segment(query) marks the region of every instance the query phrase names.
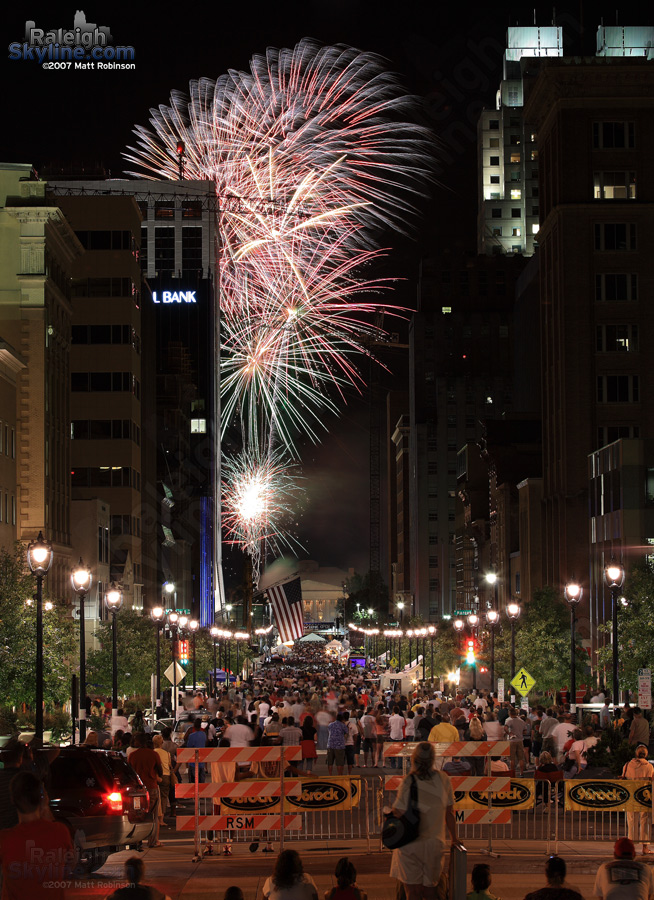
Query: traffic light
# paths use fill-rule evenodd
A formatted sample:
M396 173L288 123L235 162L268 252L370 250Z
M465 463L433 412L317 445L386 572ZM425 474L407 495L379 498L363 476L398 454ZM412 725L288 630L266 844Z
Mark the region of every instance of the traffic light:
M466 657L466 661L470 666L475 664L475 640L471 638L466 641L467 649Z
M182 666L186 666L189 660L188 655L188 640L180 640L178 645L179 647L179 660Z

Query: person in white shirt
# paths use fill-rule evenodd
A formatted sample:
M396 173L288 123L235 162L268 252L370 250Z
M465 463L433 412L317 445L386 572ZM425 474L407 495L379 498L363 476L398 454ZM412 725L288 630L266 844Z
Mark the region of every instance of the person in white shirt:
M111 717L110 722L111 732L112 738L118 728L124 732L129 730L129 725L128 720L124 713L123 709L117 709L117 715Z
M258 706L259 724L262 729L265 727L266 721L269 715L270 709L270 704L266 698L265 698L259 702Z
M247 721L243 716L239 716L234 724L229 726L224 733L224 737L228 739L231 747L246 747L250 746L250 742L254 739L254 733L247 723Z
M399 706L393 706L393 712L388 721L389 727L389 736L391 741L398 742L404 740L404 729L405 721L404 717L400 712ZM400 757L390 757L389 764L389 768L399 768L401 765Z

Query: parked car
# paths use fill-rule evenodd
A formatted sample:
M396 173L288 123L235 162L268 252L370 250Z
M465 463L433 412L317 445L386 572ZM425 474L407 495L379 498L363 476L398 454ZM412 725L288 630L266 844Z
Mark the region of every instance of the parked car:
M135 771L119 753L70 746L61 748L60 754L52 761L47 789L54 818L66 824L79 854L79 872L91 872L101 867L111 853L126 849L137 849L141 842L149 838L153 828L153 817L148 791Z

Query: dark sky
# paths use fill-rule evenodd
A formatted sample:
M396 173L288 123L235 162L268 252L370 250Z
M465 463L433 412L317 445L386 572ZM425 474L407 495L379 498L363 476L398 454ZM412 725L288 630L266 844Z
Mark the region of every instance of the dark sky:
M327 43L345 43L384 54L412 91L425 98L429 119L441 141L441 184L432 201L421 236L422 249L456 239L474 248L476 205L476 123L481 107L492 103L501 77L501 61L507 24L532 24L534 4L518 0L497 0L481 3L410 2L378 4L365 0L303 0L299 2L202 3L163 8L144 3L80 4L45 3L15 4L3 10L6 45L23 39L27 16L40 28L71 28L76 7L83 8L87 21L110 27L114 44L135 46L136 72L45 70L35 61L3 61L2 122L2 160L33 163L39 171L70 165L94 173L99 164L116 178L122 175L121 151L132 141L133 124L147 124L149 108L168 101L171 89L185 90L190 79L206 76L215 78L230 68L245 69L251 55L270 46L291 46L305 36ZM368 465L367 410L364 401L355 399L320 446L308 449L303 458L309 498L299 526L309 555L324 564L367 569L368 527ZM556 3L557 22L565 27L567 53L594 52L594 32L602 14L607 24L615 22L616 2ZM404 247L397 252L397 273L408 278L403 292L412 297L416 253ZM619 4L621 24L646 25L652 15L634 17L635 5ZM552 4L536 3L538 24L551 24Z

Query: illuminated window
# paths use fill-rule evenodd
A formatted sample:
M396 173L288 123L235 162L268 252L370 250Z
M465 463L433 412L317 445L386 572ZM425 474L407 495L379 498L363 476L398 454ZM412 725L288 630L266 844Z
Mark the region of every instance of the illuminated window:
M521 159L521 156L519 152L513 151L512 151L510 155L510 162L513 163L520 163Z
M191 434L206 433L206 419L202 418L191 419Z
M443 306L442 309L442 314L449 314L452 312L452 308L449 306Z
M539 230L540 227L538 223L534 223L533 225L532 223L532 234L536 234L540 231Z
M513 200L520 200L522 192L521 189L511 189L510 194L510 198Z
M538 150L532 150L530 154L530 158L532 162L538 160Z
M608 171L594 173L594 199L601 199L615 200L636 199L636 173L633 171Z
M521 229L517 227L512 229L512 236L515 237L520 237L521 235Z
M637 352L639 348L639 342L638 325L634 324L609 324L605 325L598 325L596 329L596 350L599 352Z

